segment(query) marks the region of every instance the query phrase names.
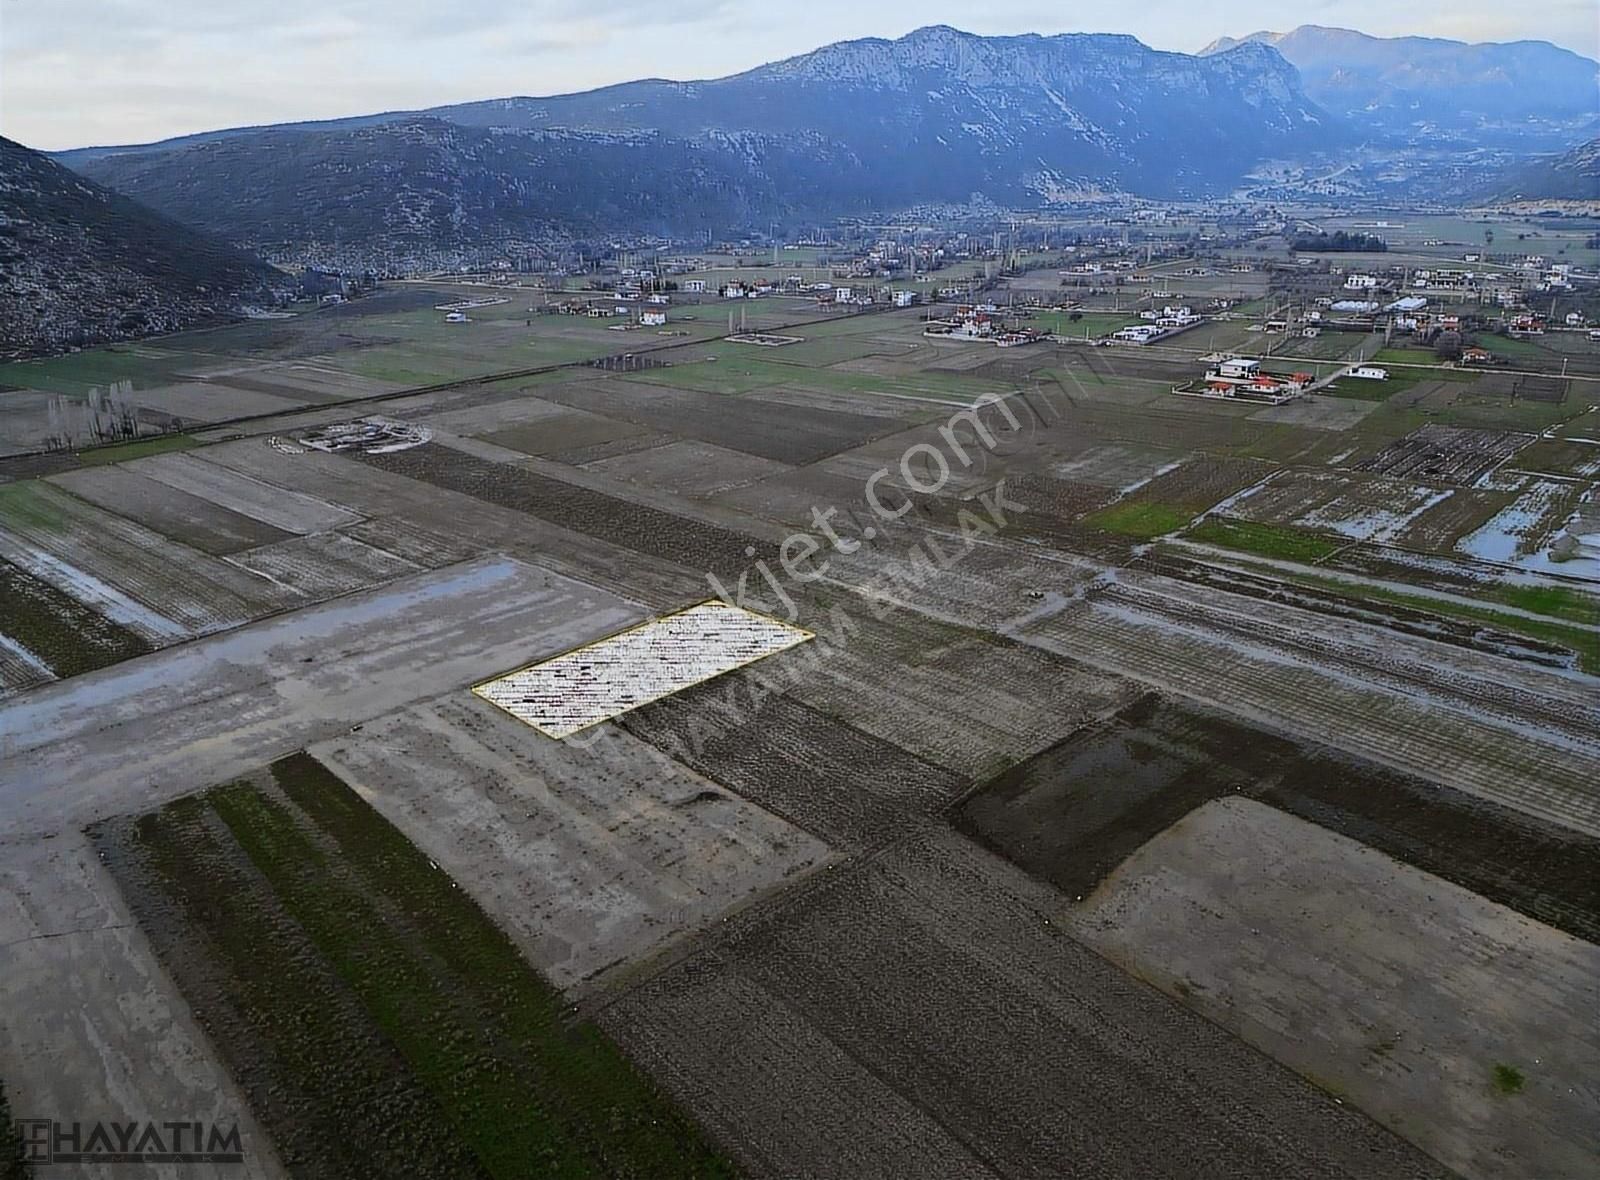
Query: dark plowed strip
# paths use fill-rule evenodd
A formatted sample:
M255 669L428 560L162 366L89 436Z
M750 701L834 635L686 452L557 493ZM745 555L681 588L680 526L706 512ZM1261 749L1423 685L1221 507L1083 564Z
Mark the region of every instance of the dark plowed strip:
M1151 693L1118 714L997 777L956 812L956 825L985 845L1076 898L1085 896L1131 852L1205 801L1239 793L1321 825L1578 937L1600 942L1600 842L1451 790L1335 752L1180 706Z
M759 558L773 559L773 548L752 537L511 466L429 444L402 451L358 456L373 466L541 518L562 527L697 570L733 576ZM755 556L747 555L746 548L755 548Z
M6 562L0 560L0 633L14 640L45 662L56 676L67 677L103 667L152 651L152 645L139 634L105 617L55 587Z
M836 847L854 849L875 845L901 831L908 816L935 812L960 795L969 781L926 762L893 745L789 698L765 690L753 670L730 674L628 713L620 720L625 728L702 774L808 830Z

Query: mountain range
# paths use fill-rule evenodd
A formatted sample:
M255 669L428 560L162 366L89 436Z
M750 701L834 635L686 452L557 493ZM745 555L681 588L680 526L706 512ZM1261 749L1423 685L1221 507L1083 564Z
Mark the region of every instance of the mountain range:
M54 347L163 330L226 314L273 285L275 273L257 258L400 273L446 265L509 249L614 234L654 234L678 239L826 225L841 217L1037 208L1125 194L1169 200L1241 193L1438 199L1450 195L1596 198L1597 63L1539 41L1483 46L1426 38L1383 39L1319 26L1217 41L1197 55L1156 51L1125 35L979 36L938 25L899 38L846 41L727 77L689 83L650 79L555 97L517 97L320 122L219 130L153 144L79 149L48 158L8 142L0 154L0 348Z
M283 273L217 238L178 223L73 172L40 153L0 137L0 356L45 352L176 330L237 315L245 302L270 303Z
M1451 139L1470 145L1518 144L1527 149L1570 145L1577 138L1600 131L1600 67L1591 60L1543 41L1471 44L1440 38L1416 37L1378 38L1352 30L1305 25L1286 33L1258 32L1240 39L1222 37L1201 50L1202 55L1231 53L1247 43L1272 47L1297 69L1307 94L1328 111L1373 134L1422 143Z
M849 41L722 79L688 83L648 80L552 98L512 98L358 119L211 134L137 148L84 150L59 157L85 174L187 222L272 253L308 237L334 252L353 244L407 256L420 247L468 245L548 232L629 229L688 235L703 230L830 221L838 216L890 212L915 204L1033 206L1105 192L1133 192L1161 198L1225 194L1257 160L1341 142L1342 131L1302 91L1296 71L1271 47L1253 44L1205 57L1155 51L1130 37L1106 35L982 37L934 26L895 40Z
M1584 201L1600 204L1600 138L1596 138L1555 156L1544 158L1514 169L1487 192L1487 199L1495 203L1509 203L1523 201Z

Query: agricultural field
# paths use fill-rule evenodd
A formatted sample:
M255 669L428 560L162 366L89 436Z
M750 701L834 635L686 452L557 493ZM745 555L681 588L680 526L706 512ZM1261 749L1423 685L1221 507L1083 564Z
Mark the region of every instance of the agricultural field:
M400 1174L428 1177L570 1175L730 1176L733 1170L699 1132L593 1025L568 1022L559 992L531 971L510 939L427 857L315 760L301 754L275 762L265 771L126 822L95 828L91 836L148 936L273 1138L286 1168L307 1177Z
M1587 1096L1563 1079L1591 1075L1600 1064L1600 1037L1568 1028L1562 1013L1593 1003L1600 948L1333 832L1252 800L1234 797L1206 803L1127 859L1086 905L1079 918L1090 944L1283 1063L1311 1076L1384 1124L1405 1130L1430 1155L1463 1174L1580 1175L1600 1148ZM1468 1011L1456 1006L1461 993L1514 995L1516 1003ZM1381 998L1397 976L1408 982L1398 1003ZM1330 956L1342 965L1337 973L1325 969Z
M844 314L804 300L679 301L669 335L545 312L531 289L444 322L461 286L400 283L348 306L9 367L21 420L120 381L154 433L113 446L29 453L25 424L0 440L0 1061L12 1112L170 1113L239 1122L251 1180L292 1175L1006 1177L1580 1177L1593 1151L1593 993L1600 929L1600 477L1595 387L1576 368L1557 399L1514 374L1403 367L1370 399L1340 388L1276 406L1172 396L1212 348L1264 348L1247 315L1144 349L1047 342L1011 349L923 336L924 308ZM720 598L808 635L721 675L607 680L591 645ZM1155 292L1260 295L1262 275L1182 276L1167 266L1064 326L1116 321ZM1334 362L1332 333L1271 358L1275 371ZM518 718L575 715L604 680L607 720L541 729ZM1050 266L1007 281L1016 292L1060 289Z

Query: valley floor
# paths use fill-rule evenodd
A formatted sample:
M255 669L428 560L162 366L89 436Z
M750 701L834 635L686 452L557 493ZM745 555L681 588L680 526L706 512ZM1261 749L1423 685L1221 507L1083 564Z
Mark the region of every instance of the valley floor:
M1594 533L1595 474L1522 461L1533 446L1592 434L1587 402L1557 403L1534 431L1513 398L1428 424L1380 400L1367 413L1291 417L1169 394L1194 354L929 343L913 312L812 320L776 304L759 327L803 338L781 349L693 339L662 349L671 365L626 373L580 365L522 377L192 426L185 450L54 466L0 460L0 1074L17 1118L239 1120L251 1176L362 1174L363 1160L316 1111L332 1102L366 1127L429 1127L410 1156L417 1175L664 1174L663 1162L754 1176L1574 1177L1600 1154L1599 1046L1584 1015L1600 1003L1600 566L1545 560L1560 528ZM555 742L472 694L472 686L712 596L718 586L814 632L813 640ZM404 449L317 450L326 427L368 417L407 428ZM1457 460L1439 471L1400 470L1395 456L1425 444ZM498 1153L495 1119L518 1121L521 1149ZM984 393L1002 403L952 420ZM797 566L798 533L819 543Z

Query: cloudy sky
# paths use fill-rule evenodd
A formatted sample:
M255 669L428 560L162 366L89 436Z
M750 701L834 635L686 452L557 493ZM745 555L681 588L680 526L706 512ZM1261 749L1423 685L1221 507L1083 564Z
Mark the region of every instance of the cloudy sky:
M946 23L978 33L1126 32L1158 48L1192 52L1215 37L1313 23L1353 27L1377 35L1425 34L1472 40L1546 39L1592 57L1600 56L1595 0L1546 0L1538 4L1508 4L1501 0L1307 0L1292 9L1258 0L1158 0L1070 5L1040 0L995 0L983 5L936 0L868 4L855 0L811 0L793 5L707 0L307 0L0 0L0 134L43 149L135 142L206 129L412 108L480 98L558 93L646 76L684 79L722 75L848 37L901 35L920 25Z

